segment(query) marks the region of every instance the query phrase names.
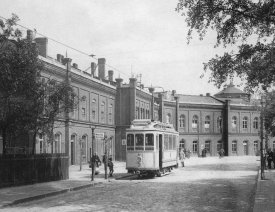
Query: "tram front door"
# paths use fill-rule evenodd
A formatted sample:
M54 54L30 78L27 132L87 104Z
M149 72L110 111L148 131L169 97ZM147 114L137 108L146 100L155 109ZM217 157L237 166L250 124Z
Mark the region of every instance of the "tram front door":
M162 168L162 161L163 153L162 155L163 151L163 144L162 139L163 141L162 136L160 133L159 138L159 168Z

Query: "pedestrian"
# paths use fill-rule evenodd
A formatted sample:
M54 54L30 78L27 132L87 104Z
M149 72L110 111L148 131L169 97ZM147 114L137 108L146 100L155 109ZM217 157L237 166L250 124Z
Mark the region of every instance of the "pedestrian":
M99 172L97 169L101 165L101 161L99 157L96 152L95 152L91 159L91 162L94 164L95 172L96 175L100 173Z
M185 154L183 150L184 149L181 149L179 154L179 158L181 162L182 167L184 167L184 164Z
M267 157L268 165L268 169L271 169L271 164L273 160L273 153L270 148L269 150L268 148Z
M221 148L218 153L219 153L219 158L222 158L224 155L224 149Z
M111 156L108 161L109 172L109 176L112 177L113 175L114 169L114 167Z

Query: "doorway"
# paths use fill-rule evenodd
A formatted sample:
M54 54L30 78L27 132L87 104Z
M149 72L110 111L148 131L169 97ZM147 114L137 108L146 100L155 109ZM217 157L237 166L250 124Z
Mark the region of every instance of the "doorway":
M246 141L244 141L243 144L244 155L248 155L248 142Z

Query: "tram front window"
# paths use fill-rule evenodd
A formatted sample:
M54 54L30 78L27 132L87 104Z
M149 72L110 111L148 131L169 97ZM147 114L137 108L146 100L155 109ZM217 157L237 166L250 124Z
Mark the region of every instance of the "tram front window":
M154 150L154 134L146 134L145 137L145 150Z
M144 135L142 134L135 134L135 150L144 150Z
M127 150L132 151L130 150L134 150L134 135L132 134L128 134L127 137Z

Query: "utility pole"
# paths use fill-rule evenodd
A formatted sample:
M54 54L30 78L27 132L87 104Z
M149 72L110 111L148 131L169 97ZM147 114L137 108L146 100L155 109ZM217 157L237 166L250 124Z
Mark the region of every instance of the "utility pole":
M105 153L104 155L105 161L104 162L105 176L106 181L108 178L108 174L107 170L108 158L109 160L107 153L107 144L108 138L107 140L107 135L104 135L105 151L104 149Z
M265 179L264 178L264 163L265 163L263 155L263 146L264 134L263 129L264 131L263 127L264 123L263 125L263 114L264 116L263 106L264 102L262 97L261 100L261 109L260 124L260 154L261 170L261 180Z
M82 171L82 140L80 137L79 141L80 149L80 171Z

